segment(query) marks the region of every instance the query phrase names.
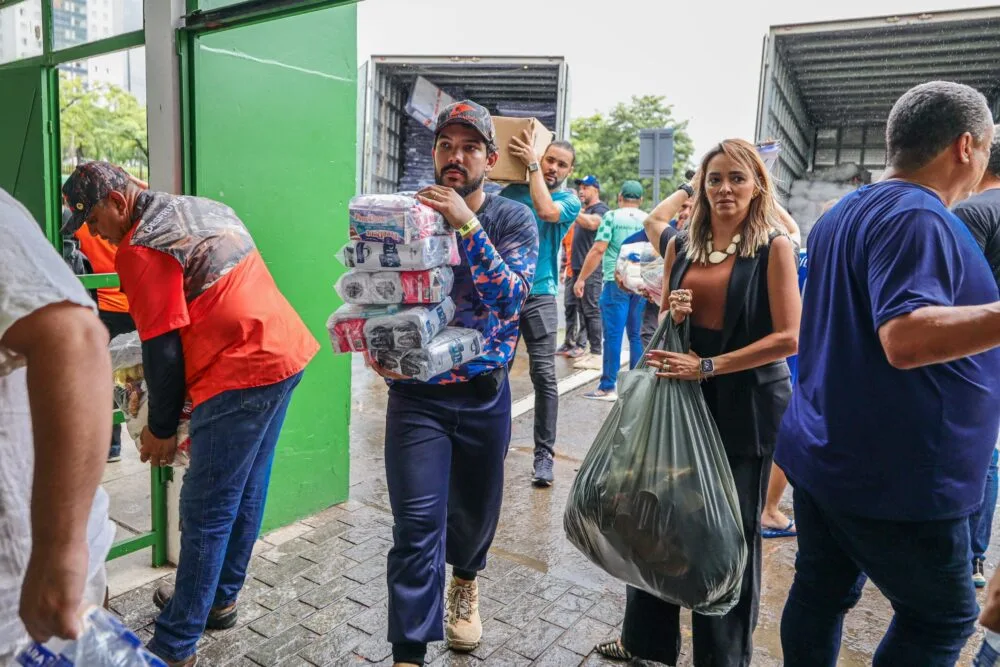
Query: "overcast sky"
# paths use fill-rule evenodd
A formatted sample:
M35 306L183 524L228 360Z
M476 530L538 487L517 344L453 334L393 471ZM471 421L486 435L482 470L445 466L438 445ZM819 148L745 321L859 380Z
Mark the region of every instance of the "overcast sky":
M1000 0L771 0L760 2L725 0L682 2L659 0L501 0L496 2L443 0L366 0L358 6L359 25L358 34L359 63L373 55L564 55L572 74L572 117L603 111L634 94L657 94L673 104L676 119L687 120L698 152L723 138L736 136L753 140L762 41L770 25L1000 5Z

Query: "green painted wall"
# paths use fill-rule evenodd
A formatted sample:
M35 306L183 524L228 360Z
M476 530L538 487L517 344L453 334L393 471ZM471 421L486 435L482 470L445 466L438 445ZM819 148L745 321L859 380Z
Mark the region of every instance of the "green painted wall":
M208 11L230 6L246 1L244 0L188 0L188 5L189 11L193 11L197 9Z
M230 204L248 226L278 284L322 345L293 399L276 458L265 519L266 531L348 498L349 475L350 356L332 354L325 328L326 317L341 303L331 287L341 272L333 255L347 240L347 204L355 189L356 149L356 6L351 4L203 35L193 42L194 187L197 194Z
M44 228L46 219L45 148L43 130L43 69L38 66L28 66L0 70L0 87L4 101L0 105L0 186L23 204Z

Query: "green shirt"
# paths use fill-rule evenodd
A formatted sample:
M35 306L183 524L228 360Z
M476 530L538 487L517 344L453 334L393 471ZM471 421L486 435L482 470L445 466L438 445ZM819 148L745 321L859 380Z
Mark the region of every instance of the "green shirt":
M605 214L597 231L595 242L607 242L608 246L603 256L602 266L604 282L613 282L615 278L615 268L620 251L625 239L644 228L643 223L647 216L645 212L637 208L619 208Z

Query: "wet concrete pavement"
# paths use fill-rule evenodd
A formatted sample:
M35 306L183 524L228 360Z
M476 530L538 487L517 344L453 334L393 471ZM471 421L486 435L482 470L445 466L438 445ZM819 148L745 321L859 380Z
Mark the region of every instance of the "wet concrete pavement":
M562 527L562 515L571 482L612 404L582 398L596 383L592 382L561 397L557 436L556 483L550 490L537 490L530 486L533 446L531 412L514 419L510 452L507 458L504 503L500 522L492 553L546 574L616 597L622 594L623 585L588 562L565 538ZM382 459L383 425L374 423L384 418L385 388L356 371L352 431L352 499L388 510ZM796 544L794 539L764 540L764 569L759 622L755 637L754 666L781 665L780 618L793 575ZM892 608L886 599L869 583L859 604L846 616L839 666L850 667L868 666L892 616ZM514 401L531 391L530 380L526 380L526 355L520 354L511 373L517 388ZM978 630L967 645L959 665L970 665L983 633ZM995 570L999 553L994 545L987 556L987 573ZM791 490L787 490L781 509L791 516ZM680 665L689 664L690 641ZM1000 535L1000 516L998 512L993 535ZM690 623L685 619L686 637L690 639Z
M258 543L241 600L240 624L232 630L208 633L199 645L200 665L236 665L266 667L273 665L391 665L389 646L385 640L387 618L385 576L386 555L391 544L392 521L384 475L383 444L387 389L356 357L353 372L351 500L265 536ZM484 620L484 643L473 655L452 654L436 643L429 648L428 665L615 665L591 653L594 643L619 635L624 608L624 586L588 562L563 536L562 517L570 484L612 404L583 399L582 394L595 386L594 381L561 396L557 441L556 484L550 489L533 489L530 484L532 457L532 411L515 417L507 462L504 503L499 528L481 584L481 608ZM753 665L763 667L781 665L779 621L794 569L795 539L765 541L763 589ZM856 608L847 615L839 665L853 667L868 665L891 617L891 606L871 585ZM145 569L143 583L124 587L112 577L112 589L128 591L112 599L111 608L148 641L157 611L150 600L157 581L170 571ZM515 404L532 392L523 349L511 373ZM684 646L679 666L691 666L690 617L683 613ZM979 632L970 641L959 665L968 666L982 638ZM560 359L559 376L565 379L574 373L571 365ZM987 571L992 573L998 559L995 548L988 556Z

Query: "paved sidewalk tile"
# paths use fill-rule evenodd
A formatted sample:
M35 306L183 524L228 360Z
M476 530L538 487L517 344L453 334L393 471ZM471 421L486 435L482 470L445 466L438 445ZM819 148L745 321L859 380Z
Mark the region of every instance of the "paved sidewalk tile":
M249 575L240 597L240 621L234 629L208 632L199 644L199 665L251 667L378 667L392 667L391 646L387 639L388 591L386 580L386 557L391 545L391 515L378 508L354 502L329 509L297 523L290 529L264 538L273 547L252 557ZM595 643L615 635L624 613L624 595L609 595L539 571L492 553L480 578L480 611L485 625L481 644L470 654L450 652L442 641L429 644L425 664L440 667L517 667L522 666L569 667L610 664L591 654ZM157 611L151 600L158 580L114 598L110 605L146 642L152 635Z

